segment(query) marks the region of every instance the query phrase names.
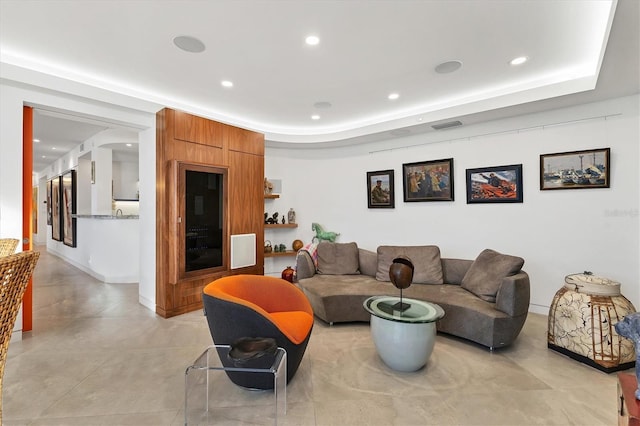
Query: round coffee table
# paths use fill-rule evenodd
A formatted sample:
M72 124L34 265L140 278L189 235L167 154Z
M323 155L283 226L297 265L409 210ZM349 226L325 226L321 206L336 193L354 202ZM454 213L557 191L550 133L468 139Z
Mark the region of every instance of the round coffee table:
M399 297L389 296L374 296L365 300L363 306L371 315L371 329L372 337L378 353L382 360L391 368L395 370L408 372L418 370L426 364L434 348L436 333L436 327L435 322L444 316L444 311L439 305L415 299L403 298L401 307Z

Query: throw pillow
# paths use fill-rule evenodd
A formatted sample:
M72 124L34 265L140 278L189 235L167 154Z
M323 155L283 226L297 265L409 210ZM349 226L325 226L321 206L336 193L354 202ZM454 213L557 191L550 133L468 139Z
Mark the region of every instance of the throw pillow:
M485 249L477 257L465 275L462 280L461 287L471 292L483 300L490 302L495 302L497 293L504 278L520 271L524 263L524 259L515 256L505 255L490 249Z
M394 258L403 255L409 258L414 266L413 283L422 284L443 284L443 274L439 246L379 246L377 250L378 258L378 268L376 274L376 280L390 282L389 270Z
M347 243L334 243L323 241L318 244L317 250L318 258L318 273L330 275L348 275L359 274L359 257L357 244L355 242Z

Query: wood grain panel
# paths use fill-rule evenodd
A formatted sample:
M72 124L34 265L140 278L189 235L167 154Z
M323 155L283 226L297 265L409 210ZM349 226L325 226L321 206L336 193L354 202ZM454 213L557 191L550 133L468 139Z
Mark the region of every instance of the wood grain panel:
M227 126L225 130L228 142L228 150L254 154L260 156L264 156L264 134L254 132L247 130L231 126Z
M264 157L240 152L230 151L229 155L230 169L230 182L233 188L230 192L231 226L231 234L256 233L256 268L258 274L264 274L264 259L263 255L264 227L263 211L264 207L263 191ZM252 273L235 270L234 273Z
M197 143L221 148L224 144L223 139L223 132L226 125L210 120L179 111L174 111L175 119L176 124L174 130L175 139Z
M263 237L263 217L264 135L169 109L164 109L157 113L156 158L156 235L157 239L156 256L156 312L163 317L169 317L202 308L202 288L210 282L223 276L240 273L264 274ZM178 161L220 167L228 167L227 208L228 228L225 247L227 263L222 271L184 278L180 278L179 265L181 240L180 225L176 222L184 192L178 187L177 170ZM230 271L228 251L231 233L256 233L257 265Z
M166 297L168 291L167 287L168 265L166 261L168 257L166 250L169 243L167 240L169 233L163 230L167 219L167 212L166 208L167 204L166 198L167 190L166 185L165 154L166 140L167 136L172 129L168 110L164 109L157 113L156 118L156 312L161 315L165 316L167 304Z

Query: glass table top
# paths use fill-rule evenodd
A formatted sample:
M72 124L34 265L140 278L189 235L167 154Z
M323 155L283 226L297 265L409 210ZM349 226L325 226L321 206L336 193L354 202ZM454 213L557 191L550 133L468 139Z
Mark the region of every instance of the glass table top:
M402 306L400 304L401 298L393 296L374 296L365 300L363 304L364 308L371 314L381 318L393 321L412 323L420 323L435 322L445 316L444 310L439 305L420 300L406 298L402 298Z

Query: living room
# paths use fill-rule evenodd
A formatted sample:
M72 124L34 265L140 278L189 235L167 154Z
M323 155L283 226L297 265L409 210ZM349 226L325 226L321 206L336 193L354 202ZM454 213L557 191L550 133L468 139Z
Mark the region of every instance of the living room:
M380 131L375 138L342 145L339 140L307 143L266 138L264 176L280 183L280 199L265 202L265 211L284 214L293 207L299 227L270 234L272 241L289 245L295 238L309 243L314 235L310 224L317 222L330 231L339 232L338 242L356 242L358 246L373 251L380 244L439 245L443 257L473 259L486 248L522 257L531 280L530 313L546 316L555 293L563 284L567 274L588 271L621 282L621 291L636 307L640 305L640 231L639 124L640 118L637 73L631 79L636 91L618 93L605 99L589 98L590 91L568 95L556 103L541 98L533 111L517 105L505 109L500 117L482 120L474 119L472 113L455 115L464 125L439 131L412 129L420 124L413 120L405 132ZM140 239L148 247L155 247L155 166L144 158L155 158L155 102L73 81L40 69L26 67L3 61L2 70L0 189L2 194L0 228L2 236L20 236L20 213L15 207L23 198L14 183L20 179L19 142L22 138L22 108L25 103L104 118L140 131ZM541 190L542 155L610 148L609 184L605 187L562 190ZM467 203L467 170L504 165L522 165L522 203ZM452 159L452 198L446 201L404 202L403 164ZM394 208L368 209L367 172L393 170L395 175ZM153 251L141 251L138 302L153 312L156 304L155 259ZM619 0L609 42L611 46L628 43L627 55L635 55L637 71L637 41L617 32L615 20L625 18L637 23L638 2ZM606 51L598 80L599 87L629 72L621 69ZM277 275L295 260L275 256L264 260L264 274ZM519 339L520 351L529 344L527 328ZM537 317L535 332L544 332L543 320ZM192 107L192 114L208 116L207 112ZM610 381L606 392L616 392ZM544 345L544 337L536 343Z

